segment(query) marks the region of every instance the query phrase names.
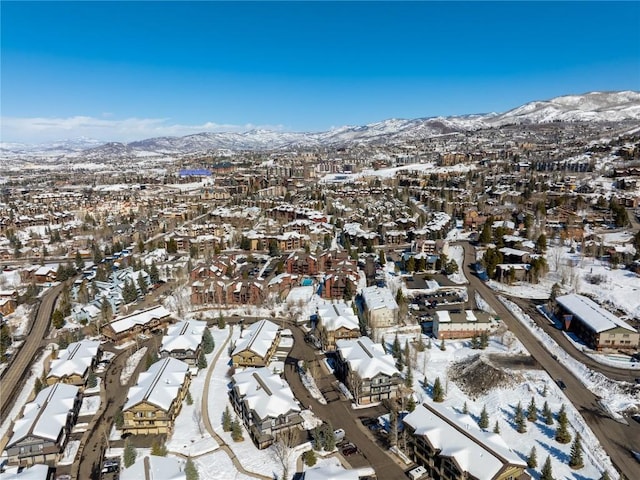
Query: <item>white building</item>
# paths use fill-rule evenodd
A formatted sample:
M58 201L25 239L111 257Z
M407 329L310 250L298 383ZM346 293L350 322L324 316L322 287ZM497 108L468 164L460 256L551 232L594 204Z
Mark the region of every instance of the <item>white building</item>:
M361 293L364 303L364 313L368 326L372 329L374 340L379 341L379 330L397 325L399 308L389 288L385 287L371 286L363 289Z
M100 342L85 339L78 342L70 343L67 348L59 351L57 358L51 361L50 368L46 381L49 385L60 382L81 386L85 385L90 371L97 360Z
M158 352L162 358L170 357L184 361L192 367L196 365L201 350L201 346L204 332L207 327L206 322L193 320L179 322L168 327L166 335L162 339L162 344Z

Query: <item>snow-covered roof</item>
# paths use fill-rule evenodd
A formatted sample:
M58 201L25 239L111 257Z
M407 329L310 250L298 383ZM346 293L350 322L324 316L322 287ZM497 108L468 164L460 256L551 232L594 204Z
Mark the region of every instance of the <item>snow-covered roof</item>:
M441 323L447 323L451 322L451 320L450 315L448 310L437 310L436 313L438 318L438 322Z
M170 352L178 350L189 350L196 351L202 340L204 331L207 327L206 322L194 320L182 321L169 327L166 334L162 340L162 345L159 351L165 351Z
M301 408L294 396L288 384L279 375L272 373L270 369L266 367L259 368L249 368L232 376L232 381L240 397L247 405L261 420L271 417L275 418L293 412L300 412Z
M505 255L510 256L516 256L521 257L526 255L530 255L530 252L517 249L515 249L508 247L504 247L499 249L499 251Z
M384 308L391 310L397 310L398 306L389 288L385 287L371 286L362 289L362 295L368 310L374 310Z
M382 345L375 343L368 337L359 337L361 338L346 340L337 340L336 345L337 349L342 358L349 364L349 369L358 373L361 379L371 379L380 374L384 374L390 376L401 374L395 365L395 361L390 354L386 354Z
M189 365L182 361L169 357L152 364L147 371L140 374L136 385L130 388L127 401L124 408L126 410L142 402L146 402L156 406L167 412L172 403L176 398L189 372Z
M350 470L338 465L329 465L325 466L321 466L307 469L304 474L304 480L359 480L360 475L358 470Z
M144 325L155 319L161 319L170 316L170 312L162 306L158 306L153 308L137 312L119 319L115 320L109 324L116 334L129 330L135 325Z
M463 471L480 480L491 480L507 464L521 466L526 469L526 464L516 453L512 451L498 434L482 431L477 425L473 418L465 414L457 414L443 406L434 404L425 404L419 406L404 418L404 423L415 429L415 435L420 435L426 437L440 455L454 458Z
M65 350L61 350L58 354L58 358L52 361L50 371L47 378L52 377L60 378L76 374L82 377L90 366L93 360L96 356L101 342L95 341L85 339L78 342L71 343Z
M119 478L122 480L186 480L186 474L184 470L183 462L179 458L169 456L165 457L151 455L149 456L139 457L134 464L127 468L121 470Z
M333 303L325 301L318 306L318 315L320 320L326 329L330 331L334 331L342 328L346 328L350 330L359 330L359 321L352 308L343 301Z
M264 319L251 325L244 330L241 337L236 341L235 348L232 354L233 356L243 351L250 350L261 357L265 356L271 347L278 333L279 327L271 321Z
M14 471L7 471L0 474L0 480L48 480L49 476L49 465L37 464L18 472L16 466Z
M625 322L610 312L603 308L587 297L576 294L567 295L556 297L556 301L564 308L569 311L596 332L598 333L619 327L633 332L637 331Z
M7 445L10 446L29 436L41 438L53 441L57 440L67 421L67 415L74 407L75 399L78 394L79 388L75 386L64 384L55 384L40 391L33 402L26 404L23 411L23 416L15 422L12 436Z

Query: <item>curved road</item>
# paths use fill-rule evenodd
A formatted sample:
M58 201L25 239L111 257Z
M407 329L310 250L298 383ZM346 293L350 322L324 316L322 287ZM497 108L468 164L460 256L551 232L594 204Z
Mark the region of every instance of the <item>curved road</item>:
M5 370L0 378L2 381L2 388L0 388L0 419L4 420L13 405L13 400L22 387L26 378L26 374L40 347L43 339L47 334L51 316L55 302L63 287L63 283L52 288L41 297L37 312L36 317L29 332L27 332L24 343L15 356L9 367Z
M462 243L465 253L463 270L471 286L475 289L495 311L502 320L518 338L531 355L549 374L553 379L562 378L567 387L564 393L583 417L596 436L616 467L629 479L640 478L640 463L631 455L630 450L640 451L640 424L632 421L627 425L617 422L604 414L598 404L598 398L588 389L563 365L554 359L538 339L518 320L511 313L496 297L495 293L475 275L470 271L470 265L475 263L475 250L469 243Z

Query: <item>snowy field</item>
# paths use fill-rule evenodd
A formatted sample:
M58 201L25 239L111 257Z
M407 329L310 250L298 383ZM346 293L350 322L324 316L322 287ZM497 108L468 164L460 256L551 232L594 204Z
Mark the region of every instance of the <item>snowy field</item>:
M438 377L447 391L443 404L460 414L466 401L469 413L477 422L484 405L489 415L490 430L498 420L501 437L520 457L526 460L532 446L536 446L539 469L550 454L555 480L598 479L606 468L612 478L617 478L617 474L602 447L582 418L547 373L541 370L527 370L515 372L518 380L505 387L495 389L473 400L452 381L448 381L448 369L452 362L463 361L479 353L518 353L526 351L521 343L512 337L503 344L492 336L489 347L485 350L471 350L468 341L446 340L446 351L440 350L438 341L432 341L432 348L417 353L413 374L415 398L419 402L431 402L431 392L434 381ZM571 443L562 445L554 440L555 426L547 426L541 418L541 410L545 400L555 415L564 403L567 412L572 435L579 431L582 437L585 467L574 472L568 465ZM533 396L540 417L535 423L527 422L527 432L523 434L517 432L513 418L516 405L520 402L525 411ZM421 385L426 374L428 384L426 389ZM400 344L404 346L404 340L412 338L399 336ZM546 385L548 396L542 397ZM537 479L538 473L530 472Z
M120 381L121 385L126 385L129 381L135 370L140 362L144 357L147 351L147 347L142 347L142 348L133 353L130 357L128 357L125 365L121 373L120 377Z

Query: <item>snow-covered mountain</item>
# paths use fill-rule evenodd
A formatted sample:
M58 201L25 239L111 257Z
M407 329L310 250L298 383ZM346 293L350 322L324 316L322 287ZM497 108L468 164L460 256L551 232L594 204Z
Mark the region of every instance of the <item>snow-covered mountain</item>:
M640 92L624 91L620 92L594 92L581 95L568 95L545 101L534 101L500 114L495 113L448 117L437 117L414 119L391 119L362 126L345 126L327 131L309 133L254 130L241 133L202 133L179 137L158 137L127 143L114 143L99 144L94 140L81 139L49 145L27 146L19 144L0 144L0 158L36 157L54 159L62 157L92 160L134 158L156 156L169 156L225 150L269 150L302 147L330 147L363 144L394 144L448 134L452 134L516 124L533 124L553 122L597 122L640 121Z

